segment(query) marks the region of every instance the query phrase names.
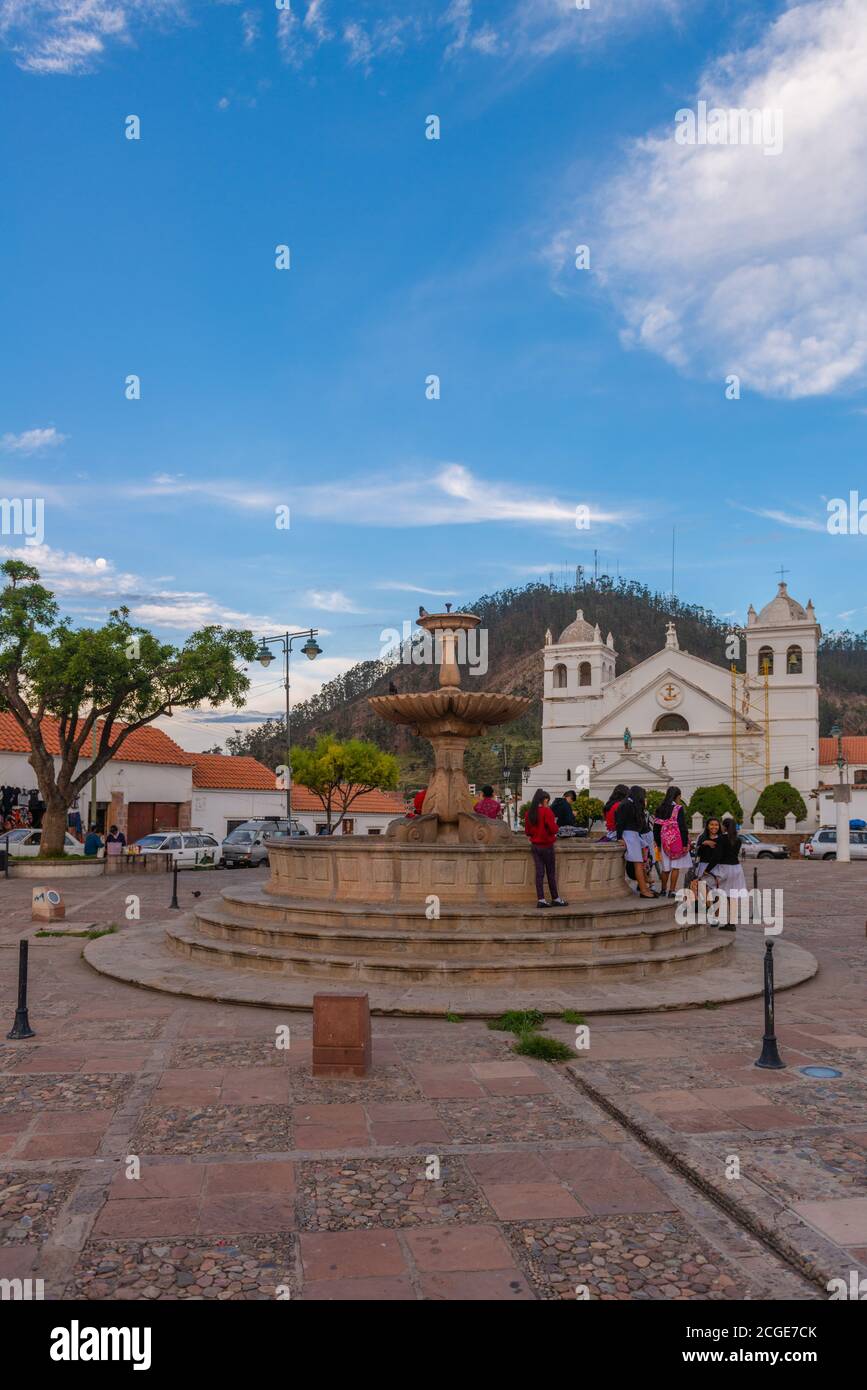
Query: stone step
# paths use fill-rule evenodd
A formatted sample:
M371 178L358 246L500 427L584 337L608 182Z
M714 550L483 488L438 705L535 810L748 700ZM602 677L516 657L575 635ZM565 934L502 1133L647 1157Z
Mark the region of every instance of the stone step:
M307 920L275 923L243 918L209 907L194 911L197 932L208 938L267 947L358 957L371 955L416 956L426 960L510 956L566 956L578 960L658 951L700 939L702 929L699 925L681 926L669 914L662 920L574 930L520 931L500 931L498 922L485 930L466 931L428 930L429 925L424 919L409 931L392 923L388 928L348 923L335 927L311 923Z
M166 943L171 951L188 959L249 970L258 970L331 983L417 985L441 987L488 986L506 989L570 984L584 980L610 980L692 971L716 964L721 954L733 945L733 936L701 929L703 935L699 941L654 951L639 951L582 960L568 957L529 958L521 956L503 956L494 960L482 957L434 961L416 957L383 955L370 959L300 951L274 946L249 945L235 940L218 940L203 936L192 924L180 923L166 928Z
M462 904L451 906L441 899L439 919L428 919L425 914L425 903L421 899L417 908L408 908L406 904L320 901L271 895L258 888L223 891L222 896L226 911L240 921L314 925L354 929L372 926L384 930L392 929L415 933L418 929L441 932L450 937L456 932L494 929L498 932L527 931L528 917L534 922L533 930L544 932L599 930L637 925L663 918L673 918L674 904L671 899L642 900L633 895L542 910L536 908L534 903L513 907Z

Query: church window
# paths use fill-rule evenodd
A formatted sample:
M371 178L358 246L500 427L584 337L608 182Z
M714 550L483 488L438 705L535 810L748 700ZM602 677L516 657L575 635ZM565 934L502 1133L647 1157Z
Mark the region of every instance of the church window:
M589 662L582 662L579 666L579 686L589 686L591 683L591 666Z
M762 675L773 675L774 669L774 656L773 649L767 646L760 649L758 655L758 672Z
M783 772L783 777L785 781L788 781L790 776L789 765L785 765Z
M803 664L802 649L798 646L790 646L787 652L787 674L801 674L803 670Z
M566 775L566 779L565 779L567 784L571 782L571 770L567 769Z
M559 689L566 688L567 682L567 669L564 664L560 663L553 667L553 682L554 688Z
M857 769L854 773L854 783L857 785L867 785L867 769Z
M657 721L654 727L654 732L689 732L689 727L687 720L681 715L674 713L669 713L661 716Z

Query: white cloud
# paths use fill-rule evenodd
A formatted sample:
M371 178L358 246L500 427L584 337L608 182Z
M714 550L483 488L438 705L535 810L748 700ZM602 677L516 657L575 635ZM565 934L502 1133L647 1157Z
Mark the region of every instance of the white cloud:
M5 452L28 454L47 448L56 447L65 441L67 436L59 433L53 426L49 428L36 428L17 434L7 433L0 437L0 448Z
M397 581L385 581L374 584L375 589L382 590L415 593L431 596L449 598L456 596L458 591L427 588Z
M784 512L776 509L767 509L746 507L739 504L731 504L746 512L783 525L798 529L827 534L827 520L821 522L812 517Z
M321 45L332 38L332 32L328 29L325 17L325 0L297 0L299 13L292 9L282 9L278 11L277 26L278 49L284 61L294 68L299 68L309 61ZM302 16L300 6L307 4Z
M367 611L356 606L352 600L340 590L328 591L311 589L305 593L305 600L315 608L323 611L343 613L362 613Z
M261 13L257 10L244 10L240 16L244 47L249 48L255 46L260 34L261 24Z
M592 263L625 319L624 342L655 352L683 372L718 380L735 373L743 386L774 397L799 398L864 384L867 374L867 83L867 5L858 0L809 0L789 7L752 48L723 56L704 73L695 96L673 101L671 126L635 142L623 171L600 190L594 236L583 219L573 235L552 239L552 254L564 258L576 243L592 242ZM768 157L758 145L676 144L673 134L676 108L695 109L698 98L712 107L783 111L782 153Z
M360 526L395 527L502 522L575 525L577 504L588 505L585 497L577 496L571 500L537 496L518 488L477 477L461 464L443 464L432 474L408 473L404 476L371 475L359 480L343 479L338 487L331 483L292 487L291 494L263 489L251 493L242 482L189 481L181 475L158 474L151 482L122 489L127 496L198 496L235 507L241 505L253 510L272 510L276 505L290 504L292 517L305 515ZM590 525L623 524L626 513L605 512L590 506Z
M0 41L12 51L19 67L35 74L73 74L91 70L110 42L129 42L132 28L149 22L184 17L184 0L0 0Z

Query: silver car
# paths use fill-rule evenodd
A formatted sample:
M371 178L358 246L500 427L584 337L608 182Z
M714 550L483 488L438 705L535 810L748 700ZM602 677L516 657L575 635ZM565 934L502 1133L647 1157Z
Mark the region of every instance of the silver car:
M800 847L801 856L807 859L836 860L837 829L825 827L814 833L810 839L802 843ZM851 859L867 859L867 831L850 830L849 834Z
M740 837L742 842L742 857L763 859L772 858L786 858L790 855L788 847L782 844L764 841L754 834L742 832Z

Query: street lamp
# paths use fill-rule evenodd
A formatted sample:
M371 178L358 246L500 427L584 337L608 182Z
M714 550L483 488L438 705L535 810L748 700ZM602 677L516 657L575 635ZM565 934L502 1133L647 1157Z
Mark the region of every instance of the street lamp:
M285 729L285 738L286 816L289 821L289 831L291 835L291 775L290 752L290 683L289 679L291 650L293 642L302 638L307 639L301 650L311 661L321 654L322 649L315 640L318 630L313 628L292 633L288 632L261 639L255 659L266 669L272 663L273 655L269 648L270 644L279 643L284 654L284 681L286 700Z

